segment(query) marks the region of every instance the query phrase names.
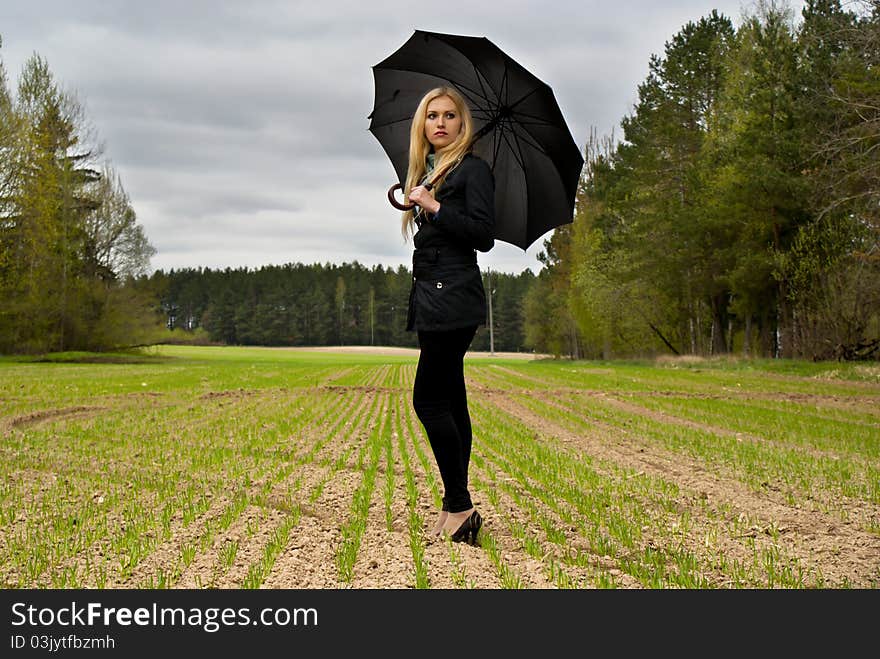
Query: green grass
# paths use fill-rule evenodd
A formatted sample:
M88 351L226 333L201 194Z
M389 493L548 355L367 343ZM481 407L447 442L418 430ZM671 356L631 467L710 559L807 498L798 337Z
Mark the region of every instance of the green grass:
M490 566L496 588L520 588L543 582L560 588L875 587L880 583L880 563L869 574L842 573L845 547L803 552L811 532L842 524L859 532L863 546L880 548L880 367L876 365L735 359L607 362L467 358L474 437L471 485L487 517L478 551L449 544L440 557L426 546L424 507L439 509L442 487L429 445L410 403L415 357L277 349L167 346L119 354L62 353L31 358L0 357L0 584L9 587L174 587L202 554L212 555L211 569L195 578L205 586L234 568L242 588L261 588L297 536L300 520L335 491L336 502L321 523L337 530L338 541L329 551L340 586L352 584L366 555L362 539L379 535L407 549L413 588L431 588L442 575L458 587L474 587L480 569ZM708 500L670 472L654 475L615 462L602 451L617 447L691 465L755 499L815 515L816 527L791 532L791 520L769 517L760 506L742 509L737 501ZM496 407L497 396L541 421L540 428ZM242 515L253 509L283 513L259 516L244 538ZM262 545L244 550L258 530Z

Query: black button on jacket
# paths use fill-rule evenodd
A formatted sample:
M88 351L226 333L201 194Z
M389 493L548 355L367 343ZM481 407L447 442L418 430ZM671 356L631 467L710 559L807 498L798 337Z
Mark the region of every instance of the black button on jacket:
M448 176L436 193L436 199L442 205L436 216L428 214L414 236L413 273L414 277L410 294L407 325L409 331L443 331L472 326L486 325L486 299L475 251L488 252L494 245L494 177L487 163L478 157L468 154Z

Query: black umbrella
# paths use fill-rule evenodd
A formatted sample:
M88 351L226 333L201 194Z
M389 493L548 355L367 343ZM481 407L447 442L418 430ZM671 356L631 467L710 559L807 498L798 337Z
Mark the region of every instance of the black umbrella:
M401 185L405 182L408 165L410 124L419 101L428 90L440 86L454 86L468 101L475 123L474 153L488 162L495 176L496 238L526 249L539 237L555 227L572 222L575 196L584 160L567 127L551 88L521 66L486 38L434 33L417 30L403 46L374 67L375 97L369 130L379 141L392 163Z

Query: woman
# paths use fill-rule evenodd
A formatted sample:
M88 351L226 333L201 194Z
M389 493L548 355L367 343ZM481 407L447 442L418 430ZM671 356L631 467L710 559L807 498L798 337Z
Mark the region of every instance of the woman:
M486 253L494 246L494 179L488 164L470 152L474 126L466 102L455 89L442 87L430 90L420 102L411 125L409 167L404 193L414 207L404 213L401 225L405 237L414 230L413 279L409 303L407 330L418 332L420 353L413 393L413 405L429 439L444 487L443 507L432 532L437 535L448 533L453 541L475 544L483 520L474 507L467 487L472 437L462 362L479 325L485 324L486 310L485 295L475 249Z

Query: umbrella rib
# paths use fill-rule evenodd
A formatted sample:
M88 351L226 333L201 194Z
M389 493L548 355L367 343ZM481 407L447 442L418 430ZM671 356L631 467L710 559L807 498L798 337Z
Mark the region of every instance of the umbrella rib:
M480 91L453 81L447 78L442 78L461 91L466 91L472 94L471 99L476 99L481 101L486 104L491 104L492 101L490 95L487 93L482 81L482 76L475 62L468 56L457 46L445 39L441 39L442 42L462 56L472 66L477 81L480 87Z
M514 135L518 144L521 140L536 150L549 157L547 150L525 130L523 135L519 135L515 130L505 131L505 134L510 133ZM518 125L521 122L517 122Z
M474 72L476 79L479 84L481 92L481 97L486 103L491 104L491 98L486 89L483 81L483 77L480 72L475 63L471 62Z
M468 86L465 86L459 83L455 83L447 79L450 84L463 92L465 96L470 96L471 99L475 99L487 103L491 103L491 99L483 92L475 90Z
M494 168L494 164L497 163L498 155L500 151L501 143L501 137L503 137L503 133L497 128L493 131L493 170Z
M521 146L515 132L511 131L505 131L501 130L500 133L501 137L507 145L511 154L512 154L521 168L525 171L526 167L525 159L523 155ZM512 133L515 141L516 141L516 148L511 142L509 138L509 133Z
M509 92L507 63L505 60L505 68L501 83L501 87L495 96L497 102L493 104L492 99L486 98L489 108L479 110L486 115L479 118L486 119L486 124L477 132L474 138L474 142L480 139L491 130L496 131L503 120L501 116L501 109L504 105L502 99L505 94L505 88ZM482 88L483 86L482 79L475 64L471 63ZM497 150L494 155L497 157Z
M508 63L506 59L504 62L504 73L502 77L501 89L498 95L499 101L499 110L500 108L500 99L503 97L507 107L509 107L509 98L510 90L508 74L509 72Z
M534 136L528 130L526 122L522 122L523 130L524 135L517 135L517 140L521 139L530 144L546 156L561 177L564 175L560 167L560 163L557 158L552 157L540 144ZM556 127L555 123L550 125ZM528 140L526 140L526 135L528 136ZM536 126L540 124L532 124Z
M521 97L514 103L509 105L509 107L513 108L520 104L542 88L541 86L533 87L531 91Z
M523 113L518 113L518 116L523 116L535 120L530 122L519 120L518 124L523 126L525 133L529 135L530 141L532 145L550 158L558 170L558 165L555 161L532 135L528 130L527 126L550 126L558 129L558 123L543 120L539 117ZM534 87L531 91L520 98L510 107L516 106L524 101L543 87Z
M533 115L521 112L517 112L516 115L518 123L530 125L558 126L558 122L551 121L537 115ZM529 121L523 120L523 118L528 120Z
M482 98L489 106L488 108L480 107L478 112L472 112L472 115L478 118L483 119L488 123L491 123L492 119L497 115L497 107L492 107L492 101L487 92L483 81L483 77L480 72L475 63L471 62L474 72L475 77L479 84L482 92ZM485 116L477 116L481 114Z

